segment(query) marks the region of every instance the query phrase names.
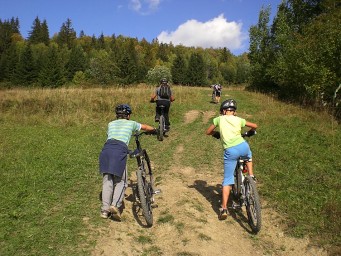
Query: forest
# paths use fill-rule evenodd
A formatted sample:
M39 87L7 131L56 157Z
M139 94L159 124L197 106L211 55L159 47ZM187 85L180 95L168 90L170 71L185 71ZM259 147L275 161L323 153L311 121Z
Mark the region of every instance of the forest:
M237 56L233 55L226 47L217 49L194 47L161 43L156 38L150 42L144 39L140 40L119 35L110 35L90 36L81 31L77 34L72 25L70 17L62 24L59 32L50 36L47 21L35 17L27 38L23 38L20 32L20 22L18 16L7 20L0 20L0 88L25 87L45 87L54 88L64 86L90 87L95 86L128 86L140 83L156 84L161 77L167 77L173 84L189 86L208 86L214 83L219 83L225 86L245 83L248 89L271 94L283 100L319 109L326 110L337 118L341 119L341 101L340 97L341 81L341 30L340 26L341 14L341 0L283 0L278 7L274 19L270 21L270 7L264 7L260 10L258 23L252 26L249 31L250 42L249 51Z

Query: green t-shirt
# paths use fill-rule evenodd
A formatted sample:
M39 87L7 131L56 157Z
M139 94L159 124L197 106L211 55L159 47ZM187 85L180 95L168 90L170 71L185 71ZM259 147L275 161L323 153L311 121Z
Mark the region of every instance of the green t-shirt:
M108 128L107 135L108 135L107 139L114 139L119 140L127 144L128 146L132 133L140 130L141 128L141 124L137 122L132 120L123 119L119 119L114 121L113 121L108 124Z
M232 115L223 115L213 119L213 123L217 128L218 126L221 138L221 141L224 149L232 147L244 142L244 140L241 135L241 127L245 127L246 121L246 120L236 116Z

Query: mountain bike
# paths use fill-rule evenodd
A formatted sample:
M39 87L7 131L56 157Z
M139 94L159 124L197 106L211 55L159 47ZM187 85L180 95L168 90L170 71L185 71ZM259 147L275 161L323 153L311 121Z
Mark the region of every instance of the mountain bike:
M250 159L247 157L240 157L237 162L234 173L234 184L231 193L234 198L232 208L236 210L240 209L245 206L248 218L248 223L254 233L258 233L261 228L261 208L260 199L254 178L249 176L247 167L247 163ZM256 134L256 131L249 131L242 134L242 137L250 137ZM218 139L220 138L220 132L215 132L212 136Z
M153 214L152 210L154 207L154 195L160 193L161 191L154 188L154 180L150 160L146 150L142 148L140 140L140 136L144 134L152 135L155 133L147 132L138 132L132 135L135 137L136 149L130 152L129 154L131 158L136 158L138 167L136 171L137 180L137 184L133 187L134 191L137 196L136 200L139 202L142 209L143 215L145 219L148 226L153 226Z
M248 218L249 225L254 233L258 233L261 228L261 208L260 199L254 178L249 176L246 163L250 160L248 157L240 157L237 162L237 164L234 173L234 184L232 187L232 194L235 200L232 205L233 209L240 209L245 206ZM250 137L256 134L255 132L249 132L242 134L243 137Z

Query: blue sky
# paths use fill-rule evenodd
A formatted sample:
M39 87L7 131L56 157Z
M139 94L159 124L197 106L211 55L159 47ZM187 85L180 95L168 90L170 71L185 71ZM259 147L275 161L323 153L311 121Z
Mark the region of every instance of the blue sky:
M209 48L228 47L236 56L248 50L249 44L248 31L251 25L257 24L259 12L263 6L271 5L271 18L275 15L281 0L0 0L0 17L2 21L15 17L19 18L21 35L26 38L32 27L34 19L38 16L41 21L46 20L49 29L50 37L59 32L62 25L69 17L78 37L80 30L84 31L86 35L98 37L102 32L105 36L120 35L141 39L145 38L149 43L153 39L158 38L159 42L167 43L171 42L175 45L181 44L187 46L191 46Z

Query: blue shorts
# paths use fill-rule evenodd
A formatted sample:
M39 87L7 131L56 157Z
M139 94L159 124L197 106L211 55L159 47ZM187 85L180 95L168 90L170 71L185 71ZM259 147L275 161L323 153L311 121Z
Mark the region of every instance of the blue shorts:
M251 160L252 156L252 153L248 144L246 141L243 142L235 146L228 148L224 150L224 178L222 184L223 186L232 185L234 184L234 171L239 157L244 156L248 156Z

